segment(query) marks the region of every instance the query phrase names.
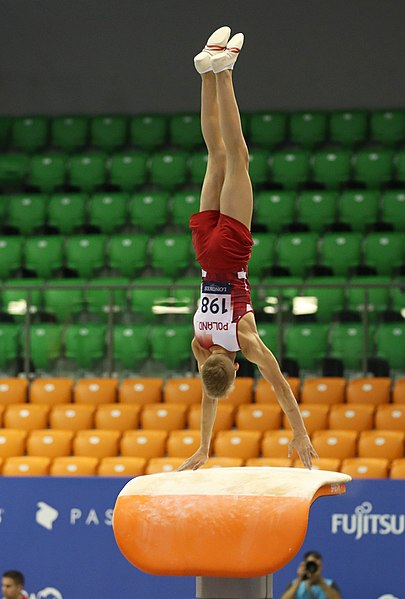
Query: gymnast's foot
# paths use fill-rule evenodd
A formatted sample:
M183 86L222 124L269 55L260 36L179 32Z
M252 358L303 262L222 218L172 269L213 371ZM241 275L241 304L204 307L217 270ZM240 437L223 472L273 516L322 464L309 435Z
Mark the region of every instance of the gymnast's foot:
M244 37L243 33L237 33L230 39L228 43L225 51L215 54L211 59L212 68L214 73L218 73L222 71L231 69L232 70L237 59L244 42Z
M209 38L203 50L195 56L194 63L196 70L201 74L207 72L212 71L211 58L219 53L223 53L227 46L231 31L230 27L224 26L215 31Z

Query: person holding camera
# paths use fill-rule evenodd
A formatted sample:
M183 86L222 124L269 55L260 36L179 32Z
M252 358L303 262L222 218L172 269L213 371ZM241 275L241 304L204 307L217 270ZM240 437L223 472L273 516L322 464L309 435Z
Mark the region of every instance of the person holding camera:
M303 561L300 564L297 571L297 578L291 582L280 599L343 599L338 587L334 581L322 576L322 567L323 563L322 556L318 551L310 551L305 553Z

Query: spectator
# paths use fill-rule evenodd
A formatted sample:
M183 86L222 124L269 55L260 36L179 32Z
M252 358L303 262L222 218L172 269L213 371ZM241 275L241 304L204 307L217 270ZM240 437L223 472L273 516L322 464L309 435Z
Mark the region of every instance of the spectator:
M3 573L2 580L2 591L3 599L21 599L29 597L24 590L24 586L25 582L24 575L20 572L16 570L10 570Z
M343 599L338 587L334 581L322 576L322 570L323 562L322 555L316 551L310 551L304 554L304 558L297 571L297 578L291 582L280 599Z

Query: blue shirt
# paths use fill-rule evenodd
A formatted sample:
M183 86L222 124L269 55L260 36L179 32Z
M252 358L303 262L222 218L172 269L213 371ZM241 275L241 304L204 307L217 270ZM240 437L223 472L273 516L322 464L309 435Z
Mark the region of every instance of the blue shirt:
M295 594L295 599L327 599L327 597L322 589L319 585L313 585L309 587L311 592L308 592L308 587L304 580L302 581L299 586ZM331 579L324 579L325 583L329 586L335 587Z

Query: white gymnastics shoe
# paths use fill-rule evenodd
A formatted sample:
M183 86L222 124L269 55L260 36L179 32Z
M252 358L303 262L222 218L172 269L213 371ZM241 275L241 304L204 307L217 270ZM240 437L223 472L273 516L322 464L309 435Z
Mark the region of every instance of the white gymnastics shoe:
M215 74L225 70L233 69L235 63L237 59L244 42L244 37L243 33L237 33L230 39L228 43L225 51L215 54L211 59L212 68Z
M196 70L201 74L212 70L211 59L215 54L222 53L226 48L232 30L227 26L223 26L215 31L209 38L203 50L195 56L194 63Z

